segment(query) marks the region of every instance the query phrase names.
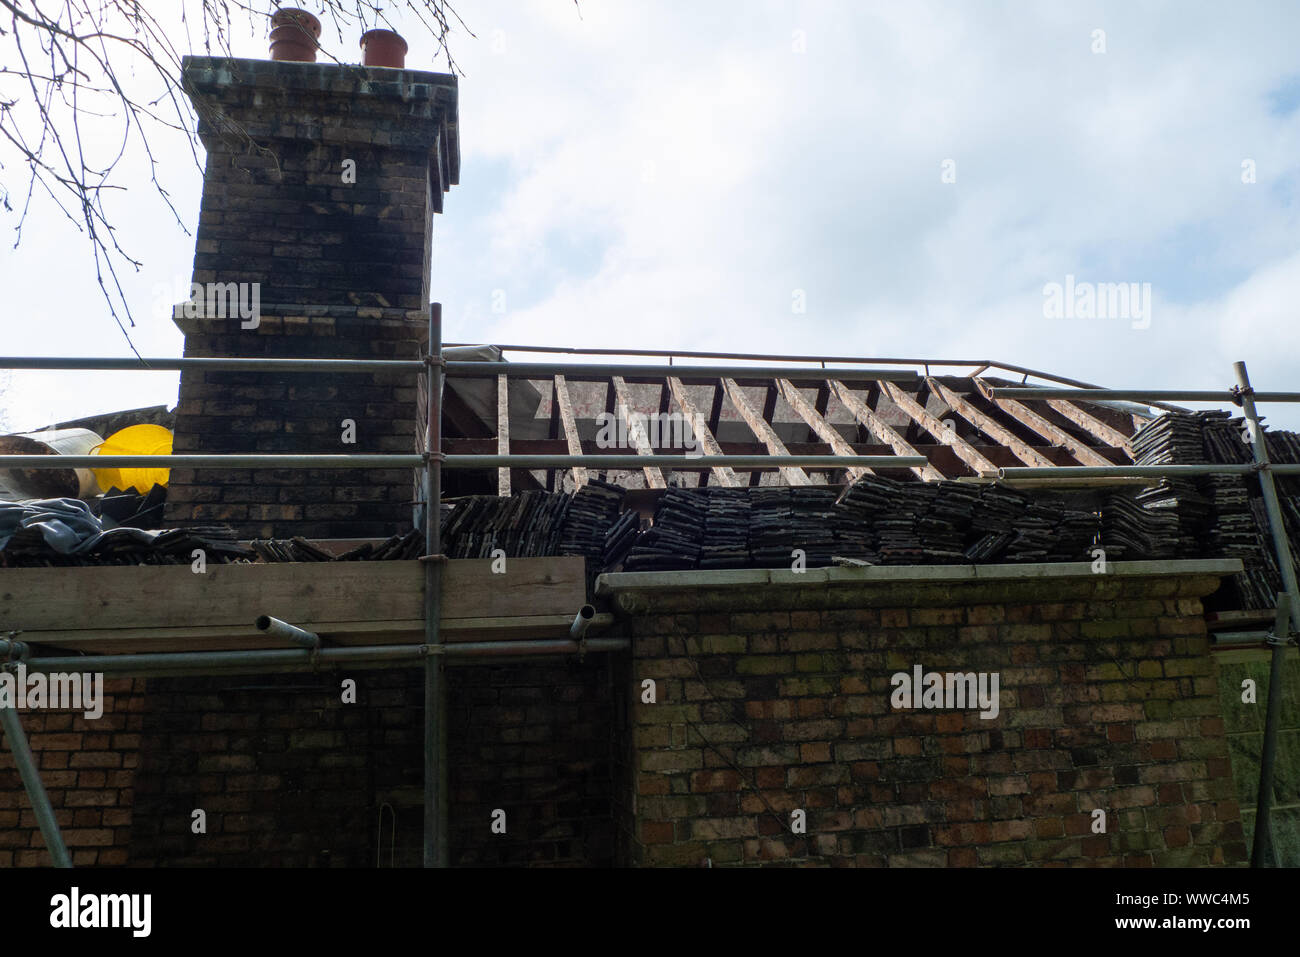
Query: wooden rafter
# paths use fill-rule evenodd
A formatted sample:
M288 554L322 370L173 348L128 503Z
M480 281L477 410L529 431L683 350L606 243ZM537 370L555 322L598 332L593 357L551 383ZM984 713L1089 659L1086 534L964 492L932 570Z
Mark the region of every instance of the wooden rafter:
M1107 467L1116 464L1102 456L1070 434L1017 400L993 396L991 401L1000 409L1040 435L1047 441L1066 449L1079 465Z
M797 388L787 379L778 379L777 384L783 397L816 435L829 444L835 454L851 456L857 454L852 447L824 417L818 410L808 403ZM864 474L872 473L871 469L860 467L852 467L847 470L850 481L855 481Z
M620 376L613 376L612 383L618 409L618 417L626 424L628 436L633 445L638 456L651 456L655 454L640 426L632 418L633 408L630 401L625 380ZM647 487L660 489L668 487L662 471L658 466L643 466Z
M690 423L695 433L695 437L705 454L715 455L722 454L720 447L704 418L690 398L680 378L671 376L666 379L667 387L680 410ZM739 487L741 483L731 467L713 467L711 473L715 480L724 487Z
M921 442L923 432L928 432L928 429L924 429L920 420L909 412L908 415L909 423L904 433L904 437L915 444ZM913 405L923 410L928 402L929 391L924 379L919 383ZM895 391L891 388L888 393L892 399ZM939 438L939 442L944 442L944 438ZM907 395L899 390L900 394Z
M497 432L498 454L506 455L510 454L508 379L505 374L497 376ZM511 473L509 468L503 467L498 469L498 495L508 497L511 493Z
M769 454L776 455L786 455L790 454L767 420L751 405L734 379L724 378L722 383L728 397L737 411L758 439L767 447ZM797 467L785 466L780 468L780 473L789 485L805 486L814 484L805 471Z
M568 449L569 455L582 455L583 451L574 415L566 378L562 375L556 375L554 379L555 397L559 412L559 416ZM586 467L576 466L571 469L576 491L588 482L588 473Z
M1132 459L1130 437L1114 428L1072 401L1059 399L1048 399L1049 404L1052 408L1106 445L1124 450Z
M896 455L905 456L916 456L920 454L899 433L861 399L850 391L844 384L836 380L828 380L831 388L838 399L868 431L890 445ZM945 476L931 465L911 469L920 478L927 480L942 480Z
M931 377L929 381L933 392L939 396L956 412L968 421L1011 450L1025 465L1035 467L1052 467L1055 463L1018 438L1015 434L938 380Z
M901 409L921 428L928 432L939 442L950 446L961 460L978 474L997 474L998 467L966 440L957 434L956 430L947 427L914 399L892 382L885 381L881 383L893 402Z

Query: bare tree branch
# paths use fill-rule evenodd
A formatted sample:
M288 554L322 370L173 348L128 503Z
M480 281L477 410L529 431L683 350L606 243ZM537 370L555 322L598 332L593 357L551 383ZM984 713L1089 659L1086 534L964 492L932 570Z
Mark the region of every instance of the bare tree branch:
M188 232L162 181L157 149L164 136L185 135L196 169L203 170L193 109L181 86L181 53L172 40L211 56L231 56L235 23L245 21L250 32L269 27L268 14L282 6L277 0L151 0L152 14L142 0L0 0L0 51L21 68L0 67L0 208L12 214L10 166L26 166L27 183L14 225L16 249L37 191L50 198L90 245L97 281L110 315L134 350L129 330L137 324L119 270L139 270L143 264L120 245L104 197L126 190L124 160L143 151L153 190L184 233ZM373 27L393 27L385 11L397 9L413 16L436 42L435 58L444 59L450 72L461 73L448 46L453 32L474 36L448 0L314 0L314 12L333 25L341 41ZM249 140L249 150L265 151Z

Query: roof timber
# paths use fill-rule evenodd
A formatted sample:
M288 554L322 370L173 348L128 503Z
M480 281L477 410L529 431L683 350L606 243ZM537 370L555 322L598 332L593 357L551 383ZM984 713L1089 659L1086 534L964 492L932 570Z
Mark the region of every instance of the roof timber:
M782 396L817 436L829 444L836 455L852 455L856 454L850 445L816 408L810 405L797 388L787 379L778 379L777 384ZM854 467L847 470L849 481L855 481L864 474L874 473L871 469Z
M770 454L777 455L789 455L788 450L766 419L759 414L749 402L734 379L723 378L722 383L728 397L739 414L756 436L767 447ZM804 469L796 467L782 467L780 471L783 478L791 485L804 486L814 484Z
M932 390L938 395L956 412L972 424L1008 448L1026 465L1041 467L1048 467L1054 465L1052 461L1036 451L1028 444L1018 438L1009 430L937 379L930 377L929 382Z
M1104 422L1098 417L1072 401L1060 399L1048 399L1048 404L1055 410L1088 433L1107 445L1123 449L1131 460L1131 444L1128 436Z
M574 488L596 475L626 483L627 473L643 472L648 488L667 488L670 471L694 472L693 484L735 487L764 483L763 472L779 472L779 483L801 485L853 480L872 470L862 468L774 465L770 468L675 465L668 468L648 458L661 451L637 409L680 410L705 454L780 454L846 455L874 445L874 454L916 455L921 448L930 465L912 470L925 481L1023 465L1039 468L1074 464L1104 466L1131 460L1130 434L1148 420L1134 412L1070 398L1015 398L989 394L988 387L1006 384L999 379L913 374L912 378L843 376L828 368L747 368L678 367L669 363L654 377L645 366L622 374L613 366L520 375L504 396L499 395L501 367L484 368L481 389L466 387L457 408L447 408L445 444L484 454L510 452L581 454L582 429L602 407L627 431L623 440L630 466L612 471L572 468ZM501 494L537 484L538 471L501 469L491 486ZM561 489L562 467L547 469L546 488ZM899 411L877 406L880 395L887 395ZM447 390L455 396L458 384L475 377L449 380ZM969 423L954 431L947 412ZM489 481L487 469L475 482Z
M613 376L611 380L617 403L618 416L625 423L628 436L638 456L653 456L654 452L649 443L639 423L632 416L632 409L626 383L621 376ZM648 488L662 489L667 487L662 469L656 466L645 466L643 470Z
M497 430L498 454L510 454L509 403L508 378L504 375L498 375L497 380ZM508 467L498 468L498 495L508 497L511 493L511 473Z
M831 388L839 400L868 430L891 446L895 454L902 456L911 456L920 454L897 431L838 380L828 380ZM928 480L942 480L945 476L931 465L912 469L920 478Z
M668 376L665 381L673 399L691 424L697 440L707 454L724 454L703 416L691 400L680 378L673 376ZM731 467L714 467L711 471L713 478L724 487L739 487L741 483Z
M555 397L569 455L582 455L583 451L577 428L567 383L564 375L556 375L554 379ZM588 482L588 470L582 466L576 466L571 470L576 490Z
M956 430L946 426L930 413L917 401L889 382L883 382L882 385L893 402L898 406L918 425L944 444L950 445L961 459L978 474L996 473L998 467L968 442L957 434Z
M1062 429L1017 400L993 396L991 400L997 407L1013 417L1045 439L1065 448L1081 465L1106 467L1115 464L1078 440Z

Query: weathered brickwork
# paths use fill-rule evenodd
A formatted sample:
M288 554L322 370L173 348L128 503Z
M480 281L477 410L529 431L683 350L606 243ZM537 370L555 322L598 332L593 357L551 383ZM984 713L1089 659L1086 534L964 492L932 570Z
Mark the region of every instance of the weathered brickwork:
M633 654L450 669L449 718L452 861L470 866L745 865L856 866L1158 866L1239 865L1246 855L1215 676L1198 599L1216 584L1212 576L1167 576L1142 579L722 590L681 587L657 595L621 593L616 602ZM420 670L357 671L357 703L343 704L339 674L113 681L104 718L95 723L61 712L26 712L22 716L76 863L195 866L415 866L421 862L423 684ZM927 671L998 672L1000 714L987 721L968 711L892 710L890 676L920 663ZM48 864L41 836L6 749L0 753L0 866ZM791 833L791 811L806 813L806 834ZM193 810L207 812L207 833L192 833ZM1093 833L1094 809L1106 810L1106 833ZM505 834L491 830L496 810L505 811ZM655 704L643 702L646 680L654 681Z
M421 449L416 408L417 374L386 372L347 374L188 371L182 374L175 430L175 453L307 453L340 454L411 453ZM296 470L276 469L172 469L166 509L169 524L224 522L251 538L302 536L313 538L385 537L411 528L415 493L411 469ZM427 342L427 322L331 319L297 324L265 317L258 329L235 334L186 336L186 356L365 358L418 358ZM354 422L354 442L344 444L344 419Z
M102 716L87 720L82 711L54 709L19 712L52 807L75 866L122 866L129 862L129 839L132 822L134 778L138 762L145 703L143 679L105 679ZM0 750L0 866L50 866L51 861L7 743Z
M356 704L342 703L341 676L301 675L147 679L108 684L105 716L95 721L56 711L23 712L23 720L65 839L77 865L362 867L419 866L422 859L423 799L423 672L356 671ZM605 660L451 669L450 782L452 864L470 866L609 866L615 857L612 807L613 691ZM0 752L0 866L49 866L50 859L7 748ZM505 834L492 832L492 812L505 810ZM205 811L204 833L194 833L194 810Z
M458 174L455 78L438 74L307 63L188 58L183 78L200 117L199 135L208 150L192 279L196 284L258 284L261 316L180 316L187 357L419 359L427 342L432 218ZM421 450L417 395L419 372L273 373L186 370L181 377L174 450L178 453L409 453ZM170 484L166 518L175 523L227 522L247 537L384 537L410 528L415 491L410 470L326 471L175 469Z
M654 597L623 595L635 646L628 687L631 731L625 766L636 796L619 807L622 859L629 864L685 866L782 864L856 866L1100 865L1155 866L1235 864L1247 857L1199 598L1218 584L1214 579L1158 578L1124 581L1091 581L959 586L704 591L687 588ZM890 676L918 664L931 671L1000 673L1000 714L986 721L974 711L893 710ZM656 684L657 704L642 703L642 681ZM793 833L791 811L806 813L806 834ZM1106 833L1093 833L1093 809L1106 811Z

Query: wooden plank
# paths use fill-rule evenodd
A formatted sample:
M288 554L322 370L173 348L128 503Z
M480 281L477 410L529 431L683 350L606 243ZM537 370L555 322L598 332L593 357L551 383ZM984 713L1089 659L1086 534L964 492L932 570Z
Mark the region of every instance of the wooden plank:
M751 405L734 379L722 378L723 387L732 404L757 438L767 447L769 454L778 455L786 455L790 454L771 426ZM780 474L789 485L802 486L814 484L807 473L797 467L780 467Z
M194 574L188 565L0 569L0 628L23 630L26 640L37 642L42 631L233 626L246 629L259 614L267 614L311 630L315 622L359 622L423 619L423 566L417 561L209 565L205 574ZM492 574L492 560L452 560L443 567L443 619L573 614L586 600L584 561L579 557L509 558L504 574Z
M508 380L507 376L503 374L497 376L497 435L498 453L503 455L510 454ZM498 468L498 495L508 497L511 493L511 479L510 468Z
M778 379L777 384L783 397L816 435L826 442L837 455L853 455L857 454L852 447L824 417L818 410L808 403L797 388L787 379ZM849 481L855 481L865 474L874 474L870 468L851 467L847 471Z
M1027 466L1040 467L1051 467L1056 464L1039 453L1009 430L938 380L930 378L931 389L938 395L957 413L1009 449Z
M1051 407L1104 444L1115 448L1122 449L1131 460L1132 454L1131 444L1128 436L1114 428L1072 401L1059 399L1049 399L1048 402Z
M870 432L890 445L896 455L905 456L915 456L921 454L877 413L853 393L842 383L836 380L828 380L830 387L838 399L858 420ZM931 465L915 467L911 470L924 480L942 480L946 477Z
M562 375L554 376L555 395L569 455L582 455L583 451L576 424L566 378ZM585 467L576 466L571 470L575 485L575 490L588 482L588 472Z
M1080 465L1109 467L1116 464L1093 450L1059 427L1017 400L993 396L991 401L1000 409L1015 418L1048 441L1066 449Z
M637 454L641 456L651 456L655 454L641 428L632 418L633 409L631 405L625 381L622 376L614 376L611 380L617 403L619 418L626 422L628 437L632 442ZM648 487L662 489L667 487L662 470L656 466L645 466L643 470Z
M958 457L978 474L996 474L998 467L972 445L930 413L915 400L892 382L884 381L882 385L894 403L900 408L918 425L942 443L951 446Z
M673 399L694 430L696 439L705 454L714 455L723 454L720 447L703 416L690 398L684 385L678 377L668 376L665 381ZM723 487L739 487L741 484L732 468L723 466L711 468L711 474Z

